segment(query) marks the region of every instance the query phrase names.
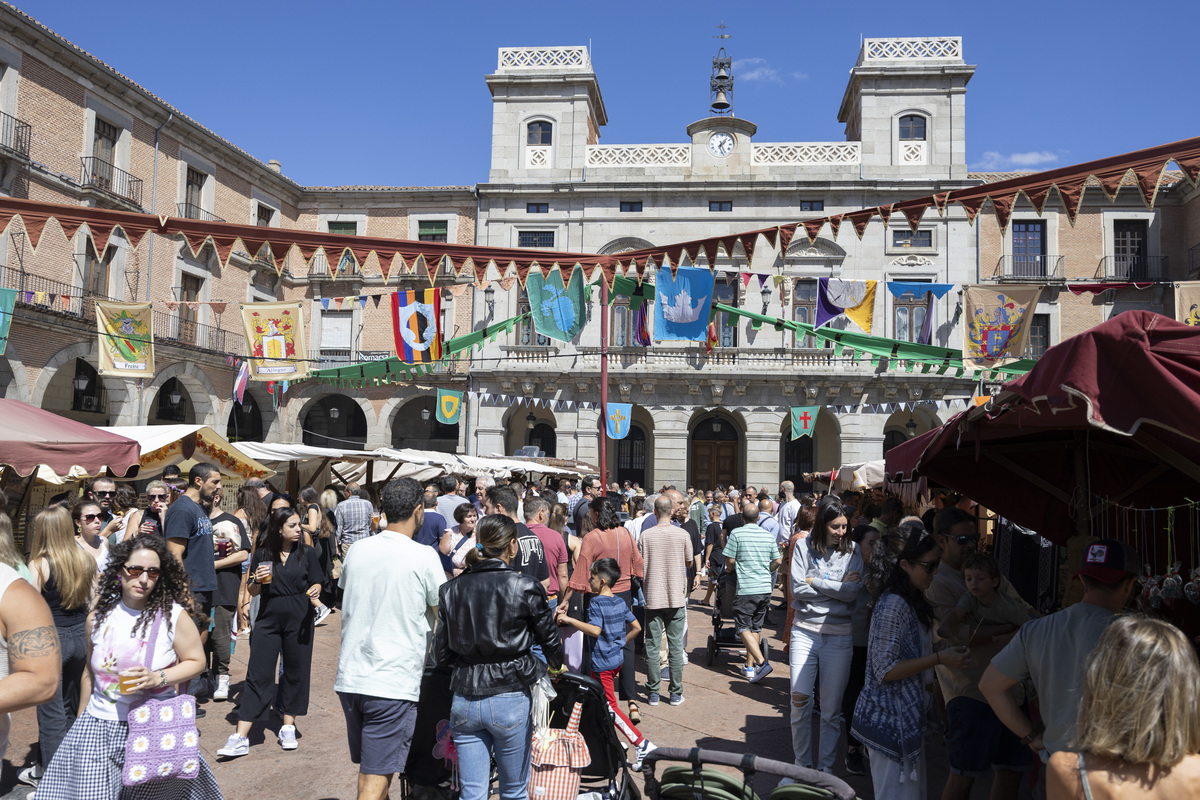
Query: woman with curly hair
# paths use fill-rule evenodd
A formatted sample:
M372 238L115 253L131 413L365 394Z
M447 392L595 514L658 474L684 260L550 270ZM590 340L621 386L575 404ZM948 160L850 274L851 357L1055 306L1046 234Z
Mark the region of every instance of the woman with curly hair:
M854 711L851 733L867 750L876 800L924 800L927 794L926 763L923 742L935 666L940 664L959 670L971 663L967 647L948 647L934 651L932 636L934 609L924 594L931 584L942 554L936 540L918 521L888 531L877 544L867 567L866 585L876 588L868 637L865 681Z
M87 708L73 724L35 792L37 800L65 800L121 798L188 800L219 800L223 795L202 756L199 760L196 779L172 779L124 789L122 781L128 732L126 717L141 699L167 699L204 669L204 654L195 620L192 597L183 568L160 537L146 536L115 545L109 552L109 562L100 578L98 600L86 620L88 668L83 677L81 697L89 697ZM151 630L160 618L160 626L153 653L146 655ZM127 684L132 676L133 693L120 693L121 672Z
M264 716L276 695L276 664L281 658L283 667L279 705L284 724L279 728L278 737L282 750L294 750L298 747L295 724L296 716L304 716L308 710L315 610L314 604L319 604L322 573L316 550L303 544L300 514L289 507L271 510L264 540L252 556L248 591L261 599L251 632L249 661L236 730L216 754L227 757L237 757L249 754L249 732L254 723Z

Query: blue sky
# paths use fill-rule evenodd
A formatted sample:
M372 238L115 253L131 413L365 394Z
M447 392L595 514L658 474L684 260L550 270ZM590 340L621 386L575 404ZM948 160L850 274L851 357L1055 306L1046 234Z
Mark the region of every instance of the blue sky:
M200 3L139 0L20 0L17 7L261 160L280 159L288 176L304 185L467 185L488 179L491 103L483 76L495 70L497 47L589 44L610 121L601 132L603 144L683 142L686 125L707 115L707 85L721 21L733 37L724 43L735 62L734 112L758 125L757 141L840 141L845 135L835 116L862 37L962 35L965 59L978 67L967 93L967 154L972 170L1049 169L1200 135L1200 110L1192 80L1196 59L1188 37L1200 20L1196 0L1062 2L942 3L675 2L446 2L438 3L283 0L206 0Z

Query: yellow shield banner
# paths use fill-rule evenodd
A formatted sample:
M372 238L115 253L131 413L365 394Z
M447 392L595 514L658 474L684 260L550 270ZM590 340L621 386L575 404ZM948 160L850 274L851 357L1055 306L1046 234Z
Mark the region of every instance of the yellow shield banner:
M266 381L295 380L305 376L308 372L306 335L302 302L279 303L249 303L241 305L251 380Z
M448 425L457 424L460 416L463 393L438 388L436 411L437 422Z
M147 302L125 303L95 301L98 336L98 371L100 375L128 378L152 378L155 373L151 304Z

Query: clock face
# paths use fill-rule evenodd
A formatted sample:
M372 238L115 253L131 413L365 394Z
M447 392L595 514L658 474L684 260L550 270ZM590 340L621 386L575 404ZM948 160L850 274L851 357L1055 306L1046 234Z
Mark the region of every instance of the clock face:
M724 132L717 132L712 134L708 141L708 148L709 152L718 157L724 157L729 155L734 148L735 142L734 138L730 133Z

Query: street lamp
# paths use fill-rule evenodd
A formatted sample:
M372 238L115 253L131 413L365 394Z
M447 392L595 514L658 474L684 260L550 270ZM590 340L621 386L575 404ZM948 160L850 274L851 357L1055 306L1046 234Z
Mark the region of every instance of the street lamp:
M168 395L168 401L172 407L178 407L182 399L181 393L177 387L173 387L171 391Z
M427 408L423 408L420 413L423 421L428 422L431 417L431 411Z
M761 312L765 314L769 307L772 295L772 290L765 284L764 284L761 291L761 296L763 305Z
M527 430L533 431L536 423L536 417L530 412L525 419L527 424Z
M484 295L486 305L490 316L494 312L495 298L495 289L489 284L485 290Z
M77 375L73 381L73 385L76 391L82 393L88 388L89 380L86 375Z
M328 411L328 415L331 420L337 420L340 416L340 409L335 407L331 407Z
M918 426L910 412L910 420L904 425L907 431L907 435L909 439L915 437Z

